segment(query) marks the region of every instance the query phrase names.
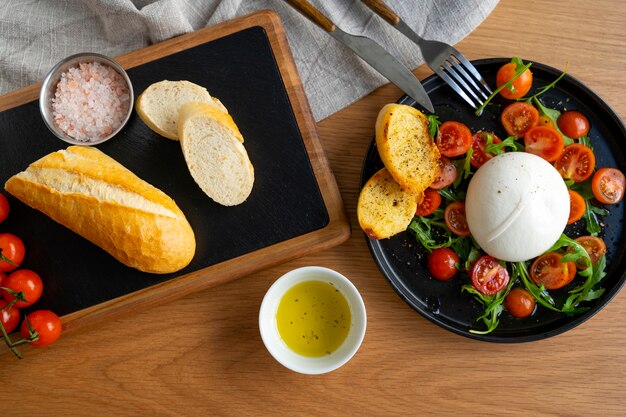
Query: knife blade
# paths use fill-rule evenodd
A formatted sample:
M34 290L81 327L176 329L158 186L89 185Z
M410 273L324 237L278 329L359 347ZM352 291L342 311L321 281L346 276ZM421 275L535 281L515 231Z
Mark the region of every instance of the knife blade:
M342 30L306 0L284 0L289 4L340 42L352 50L361 58L418 103L431 113L435 112L429 97L421 83L408 68L376 42L368 37L350 34Z

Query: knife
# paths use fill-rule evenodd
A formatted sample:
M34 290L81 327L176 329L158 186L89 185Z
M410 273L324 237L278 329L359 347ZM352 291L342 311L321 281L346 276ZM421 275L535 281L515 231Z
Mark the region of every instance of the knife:
M342 30L306 0L284 0L306 17L356 53L361 58L418 103L430 112L434 114L434 108L424 88L414 74L392 55L386 51L383 47L368 37L353 35Z

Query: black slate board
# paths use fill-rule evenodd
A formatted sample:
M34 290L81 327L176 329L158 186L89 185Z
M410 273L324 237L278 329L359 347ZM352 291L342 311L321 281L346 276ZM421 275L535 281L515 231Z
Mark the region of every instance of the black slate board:
M47 308L62 316L100 303L325 227L330 220L315 177L273 53L264 27L252 27L247 29L128 70L136 96L152 83L163 80L187 80L204 86L227 107L245 139L245 146L255 169L255 184L249 199L237 207L224 207L215 203L200 190L189 174L178 142L160 137L145 126L135 113L119 135L98 148L174 199L187 217L196 235L197 251L190 265L177 273L164 275L146 274L124 266L101 249L10 196L11 215L0 227L0 232L11 232L21 237L26 244L27 254L22 266L38 271L44 281L45 291L36 308ZM0 113L0 179L2 183L40 157L68 146L48 132L40 115L37 100Z

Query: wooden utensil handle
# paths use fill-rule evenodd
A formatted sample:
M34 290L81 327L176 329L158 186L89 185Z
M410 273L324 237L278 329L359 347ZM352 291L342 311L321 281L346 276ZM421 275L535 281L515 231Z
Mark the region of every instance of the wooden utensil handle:
M394 25L398 24L400 22L400 18L396 15L394 11L390 8L381 0L362 0L367 6L391 24Z
M332 32L336 29L334 23L318 10L310 3L306 0L284 0L306 17L326 31L328 32Z

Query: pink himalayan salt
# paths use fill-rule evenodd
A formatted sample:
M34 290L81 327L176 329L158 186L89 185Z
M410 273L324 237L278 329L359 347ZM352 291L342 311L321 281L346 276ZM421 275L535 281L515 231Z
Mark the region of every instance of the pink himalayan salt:
M71 68L62 74L56 88L55 97L52 102L53 117L58 127L64 131L67 135L80 142L92 142L106 137L119 128L126 116L130 105L130 96L128 87L124 78L111 67L95 62L87 62Z

